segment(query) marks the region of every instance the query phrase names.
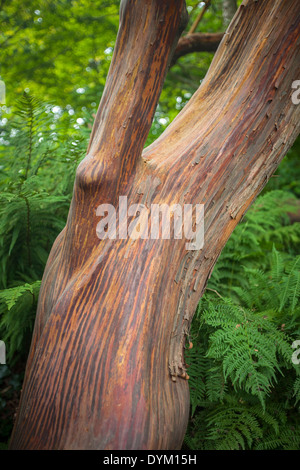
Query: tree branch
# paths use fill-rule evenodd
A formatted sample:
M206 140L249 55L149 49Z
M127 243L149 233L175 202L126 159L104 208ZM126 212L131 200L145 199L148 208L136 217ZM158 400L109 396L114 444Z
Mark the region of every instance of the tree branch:
M173 66L179 58L187 54L194 52L215 52L217 49L225 33L192 33L194 34L189 34L180 38L171 61L171 66Z

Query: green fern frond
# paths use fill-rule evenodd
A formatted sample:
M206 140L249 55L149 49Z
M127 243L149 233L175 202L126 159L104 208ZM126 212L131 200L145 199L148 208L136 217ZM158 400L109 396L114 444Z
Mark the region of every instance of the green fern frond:
M31 335L41 281L36 281L36 282L29 284L28 283L12 288L0 291L0 328L1 336L5 343L7 348L7 356L10 363L14 363L14 355L23 351L27 351L29 346L28 341Z

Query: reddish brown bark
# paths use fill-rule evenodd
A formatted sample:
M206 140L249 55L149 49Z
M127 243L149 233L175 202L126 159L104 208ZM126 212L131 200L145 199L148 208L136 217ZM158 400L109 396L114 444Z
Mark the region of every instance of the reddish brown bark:
M92 133L87 156L78 168L67 225L54 244L44 274L31 350L27 365L20 406L11 442L12 449L175 449L181 446L189 415L189 393L184 354L184 344L194 311L218 256L235 226L263 187L299 133L299 108L291 102L292 82L300 76L299 40L300 6L297 0L246 1L240 8L221 43L206 77L196 94L158 140L142 152L170 57L184 13L184 1L124 0L121 6L121 21L115 53ZM186 240L98 240L96 208L102 203L118 204L119 195L128 196L128 204L143 202L149 207L151 203L205 203L205 244L201 251L185 251Z

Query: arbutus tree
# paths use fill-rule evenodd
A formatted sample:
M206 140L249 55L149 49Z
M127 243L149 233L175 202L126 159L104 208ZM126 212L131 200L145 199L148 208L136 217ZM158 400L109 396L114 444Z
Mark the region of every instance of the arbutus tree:
M230 234L264 186L299 133L300 107L293 102L293 83L300 77L300 3L296 0L246 0L239 8L223 38L203 83L185 107L157 141L143 150L168 66L186 20L185 2L181 0L122 0L120 8L120 26L113 58L91 135L86 158L78 166L72 201L66 226L55 242L49 257L43 278L31 348L27 364L20 404L10 444L10 449L177 449L181 447L189 416L189 386L184 351L193 314L215 263ZM186 250L186 239L99 239L95 230L100 219L96 212L100 204L111 204L118 210L119 196L126 196L129 204L194 204L204 204L205 245L199 250Z

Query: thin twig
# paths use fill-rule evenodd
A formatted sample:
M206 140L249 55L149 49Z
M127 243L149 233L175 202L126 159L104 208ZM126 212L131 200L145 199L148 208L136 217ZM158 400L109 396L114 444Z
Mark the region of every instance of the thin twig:
M212 291L216 293L220 298L224 300L224 298L215 290L207 287L206 290Z
M198 25L202 19L202 16L203 18L205 12L210 5L211 0L207 0L204 2L205 4L194 22L191 27L188 33L186 34L190 34L194 33Z

